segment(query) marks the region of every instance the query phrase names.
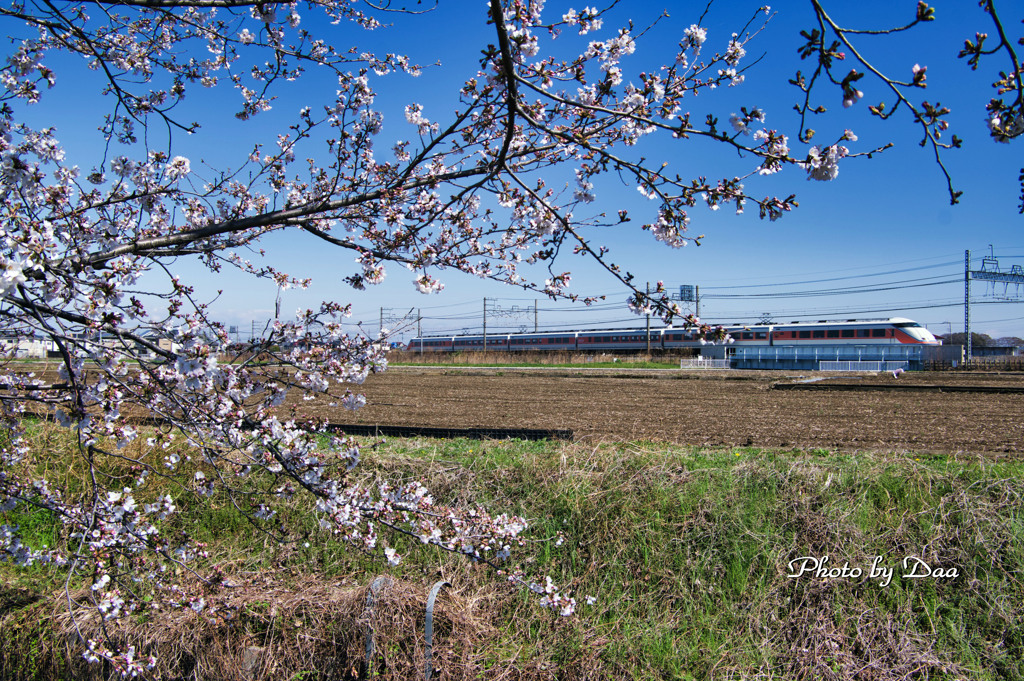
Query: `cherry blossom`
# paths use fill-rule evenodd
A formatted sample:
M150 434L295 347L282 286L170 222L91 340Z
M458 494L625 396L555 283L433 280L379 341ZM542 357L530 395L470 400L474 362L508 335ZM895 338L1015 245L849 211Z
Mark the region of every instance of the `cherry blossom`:
M915 102L912 91L927 88L927 65L919 62L909 67L910 79L889 74L878 66L865 36L896 36L943 18L943 14L923 0L918 0L912 16L908 15L905 22L885 27L872 26L869 30L841 24L832 16L822 0L809 0L814 14L813 27L800 32L806 42L800 49L801 59L813 59L815 64L799 71L790 81L801 93L797 109L802 116L798 140L808 143L816 132L808 126L810 117L826 114L828 107L815 101L811 95L829 86L839 87L843 107L852 108L863 99L878 96L886 99L867 107L871 114L882 120L889 120L900 111L906 111L922 133L920 144L931 148L938 166L944 175L951 204L957 204L962 193L954 187L953 178L945 163L944 152L961 148L963 141L956 133L947 139L949 107L927 101ZM993 63L998 77L991 82L995 95L984 106L990 136L995 142L1006 143L1024 134L1024 69L1017 51L1022 38L1012 36L1000 15L1001 3L994 0L979 3L967 13L962 7L942 9L963 25L975 20L993 28L993 40L987 30L977 31L965 41L957 57L965 59L972 70L978 70L985 63ZM837 171L834 159L821 163L809 157L814 179L832 179ZM1024 215L1024 180L1022 176L1020 212ZM876 85L875 92L868 90L870 84Z

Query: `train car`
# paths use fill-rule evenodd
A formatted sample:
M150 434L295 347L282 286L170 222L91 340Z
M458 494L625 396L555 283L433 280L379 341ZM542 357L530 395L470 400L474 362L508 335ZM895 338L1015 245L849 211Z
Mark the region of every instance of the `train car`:
M462 336L454 336L452 350L455 351L484 351L485 349L489 351L509 351L509 334L488 334L486 337L482 335Z
M725 326L726 343L737 346L807 346L900 344L907 345L941 345L940 341L918 322L904 318L891 318L880 320L859 320L804 322L793 322L786 324L758 324ZM523 351L574 350L588 352L636 352L657 349L696 348L708 343L696 329L667 327L655 329L615 329L583 331L487 335L486 350ZM480 335L459 336L414 338L408 345L408 350L441 351L484 351L484 337Z
M411 351L434 352L449 352L453 351L453 345L456 337L448 336L446 337L428 337L416 338L409 342L406 349Z
M646 350L648 346L647 333L646 329L620 329L613 330L578 332L577 337L577 349L584 351L637 351ZM650 348L661 348L661 329L651 329Z
M514 334L509 334L509 351L542 351L577 350L577 332L553 332L551 333Z
M799 346L804 345L875 345L894 344L939 345L940 341L919 323L905 318L891 318L883 320L860 320L805 322L794 322L787 325L744 327L735 327L728 329L729 335L737 342L747 345ZM766 333L767 339L761 336Z

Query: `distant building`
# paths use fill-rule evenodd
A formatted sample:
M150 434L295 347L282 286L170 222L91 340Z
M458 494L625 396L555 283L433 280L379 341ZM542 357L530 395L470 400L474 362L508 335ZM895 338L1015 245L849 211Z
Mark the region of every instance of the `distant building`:
M28 358L45 359L49 353L57 350L56 345L52 340L32 337L28 338L21 337L13 338L0 338L0 352L8 356L12 354L18 358Z

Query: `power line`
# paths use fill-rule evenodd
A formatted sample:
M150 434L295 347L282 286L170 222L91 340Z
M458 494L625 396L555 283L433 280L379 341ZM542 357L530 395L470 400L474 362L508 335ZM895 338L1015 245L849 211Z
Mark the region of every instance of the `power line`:
M945 279L940 281L900 285L883 285L813 290L805 291L790 291L750 294L719 294L701 295L702 299L739 299L816 297L842 295L852 295L942 285L960 282L962 279ZM890 282L894 284L900 284L911 281L921 281L919 280L904 280L900 282Z
M950 266L959 264L959 261L952 261L937 264L896 270L891 270L870 274L853 275L801 281L796 282L790 281L783 282L786 284L798 285L831 282L855 279L860 279L898 274ZM755 288L765 288L781 285L778 283L767 283L763 284L740 284L725 286L706 286L704 290L727 290L740 288L744 289Z

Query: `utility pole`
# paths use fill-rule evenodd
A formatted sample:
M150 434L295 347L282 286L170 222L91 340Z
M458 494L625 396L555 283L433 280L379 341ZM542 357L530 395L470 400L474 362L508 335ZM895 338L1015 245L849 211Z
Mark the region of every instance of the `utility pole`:
M534 333L538 333L538 305L537 300L535 300L534 311Z
M646 283L646 292L645 307L647 308L646 321L646 350L649 356L651 350L650 325L650 297L649 299L650 289L649 282Z
M423 342L421 325L422 317L420 308L417 308L417 337L419 340L419 346L420 354L422 357L423 351Z
M700 305L699 286L695 286L695 298L694 296L695 304L695 316L700 318Z
M487 350L487 333L486 328L487 308L487 304L486 297L484 297L483 302L483 351L486 352Z
M965 361L965 368L969 370L972 360L972 344L970 326L970 283L971 279L970 262L971 259L970 250L966 250L965 253Z

